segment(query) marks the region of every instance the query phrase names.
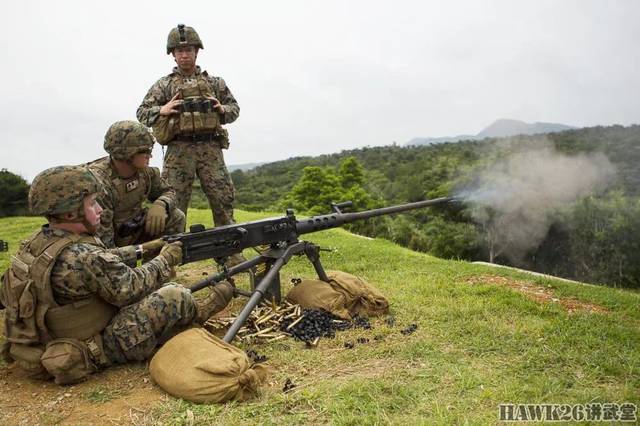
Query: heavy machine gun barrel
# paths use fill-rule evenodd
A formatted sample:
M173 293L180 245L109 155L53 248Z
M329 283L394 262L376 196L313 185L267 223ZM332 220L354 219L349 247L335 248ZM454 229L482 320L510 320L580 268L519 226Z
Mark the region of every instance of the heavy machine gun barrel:
M404 204L357 212L350 212L344 213L340 210L353 204L349 201L338 204L332 204L332 208L335 213L325 215L309 217L310 218L297 221L296 228L298 234L303 234L320 231L326 229L337 227L360 220L412 210L445 203L458 201L452 197L443 197L438 199L426 200Z

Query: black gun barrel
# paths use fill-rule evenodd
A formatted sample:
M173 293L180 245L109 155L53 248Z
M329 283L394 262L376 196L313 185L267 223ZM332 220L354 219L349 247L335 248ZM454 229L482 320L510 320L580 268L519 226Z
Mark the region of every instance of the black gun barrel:
M454 197L442 197L439 198L392 206L358 212L346 213L334 213L325 215L315 216L305 219L298 220L296 226L297 234L304 234L341 226L341 225L359 220L411 210L419 208L459 201Z

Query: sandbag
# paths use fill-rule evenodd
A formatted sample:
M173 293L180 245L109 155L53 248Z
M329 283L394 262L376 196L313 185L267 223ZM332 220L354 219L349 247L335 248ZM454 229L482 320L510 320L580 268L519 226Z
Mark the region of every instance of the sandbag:
M171 338L152 358L149 367L151 377L163 390L172 395L192 402L203 403L225 402L230 400L245 401L256 394L259 386L266 378L269 369L260 363L252 365L248 357L242 350L227 343L202 328L191 328Z
M351 316L346 307L346 300L344 295L336 290L328 283L320 280L310 279L303 279L300 283L294 286L286 295L286 299L292 303L297 304L304 308L313 309L322 309L342 319L350 320Z
M334 290L344 296L345 300L344 305L352 316L376 316L388 313L389 307L389 302L380 291L367 282L351 274L340 271L328 271L327 275L329 279L329 283Z

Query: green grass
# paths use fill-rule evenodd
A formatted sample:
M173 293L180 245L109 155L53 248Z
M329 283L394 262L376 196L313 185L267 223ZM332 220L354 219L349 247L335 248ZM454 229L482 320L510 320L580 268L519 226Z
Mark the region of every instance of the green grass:
M117 398L121 396L122 392L117 390L109 389L103 386L99 385L93 388L85 394L85 398L89 401L95 403L104 403L112 400Z
M443 260L411 251L384 240L368 240L337 229L306 235L306 239L335 251L322 253L324 268L342 270L362 277L380 289L390 301L396 325L391 327L381 318L373 319L373 330L354 330L338 333L335 339L322 339L317 349L305 349L301 343L292 340L253 347L269 358L273 373L257 398L249 402L218 405L198 405L171 398L156 408L154 417L168 424L186 424L192 413L196 424L292 424L305 423L360 424L496 424L499 403L537 403L640 402L640 293L631 291L577 284L463 262ZM548 288L559 298L572 298L606 308L606 313L568 312L556 303L539 303L512 289L491 284L469 284L471 278L486 275L500 276ZM40 220L13 218L0 220L1 238L10 241L12 253L19 239L24 238ZM282 270L282 283L288 290L291 277L313 277L313 268L305 259L295 258ZM189 221L211 226L210 211L190 210ZM237 212L238 221L254 220L267 214ZM346 349L343 343L367 336L371 342ZM417 331L409 336L402 335L399 330L412 323L419 325ZM282 388L287 377L298 386L285 395ZM1 253L0 266L5 267L9 258L7 253Z

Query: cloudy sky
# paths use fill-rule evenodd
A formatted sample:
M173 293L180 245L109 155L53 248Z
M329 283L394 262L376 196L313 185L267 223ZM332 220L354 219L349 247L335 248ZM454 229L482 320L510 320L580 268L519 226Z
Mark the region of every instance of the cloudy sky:
M30 180L41 170L58 164L75 164L101 157L104 133L113 121L135 118L135 110L152 83L172 69L173 59L165 54L166 35L179 22L196 28L205 46L197 61L207 71L224 78L241 105L240 119L228 126L232 145L226 153L227 164L273 161L299 155L313 155L369 145L403 144L412 138L476 133L498 118L553 122L582 126L640 123L640 3L636 0L569 0L331 1L111 1L107 2L22 0L3 4L3 29L0 41L0 53L3 58L0 113L1 166ZM162 152L156 146L153 163L161 166Z

